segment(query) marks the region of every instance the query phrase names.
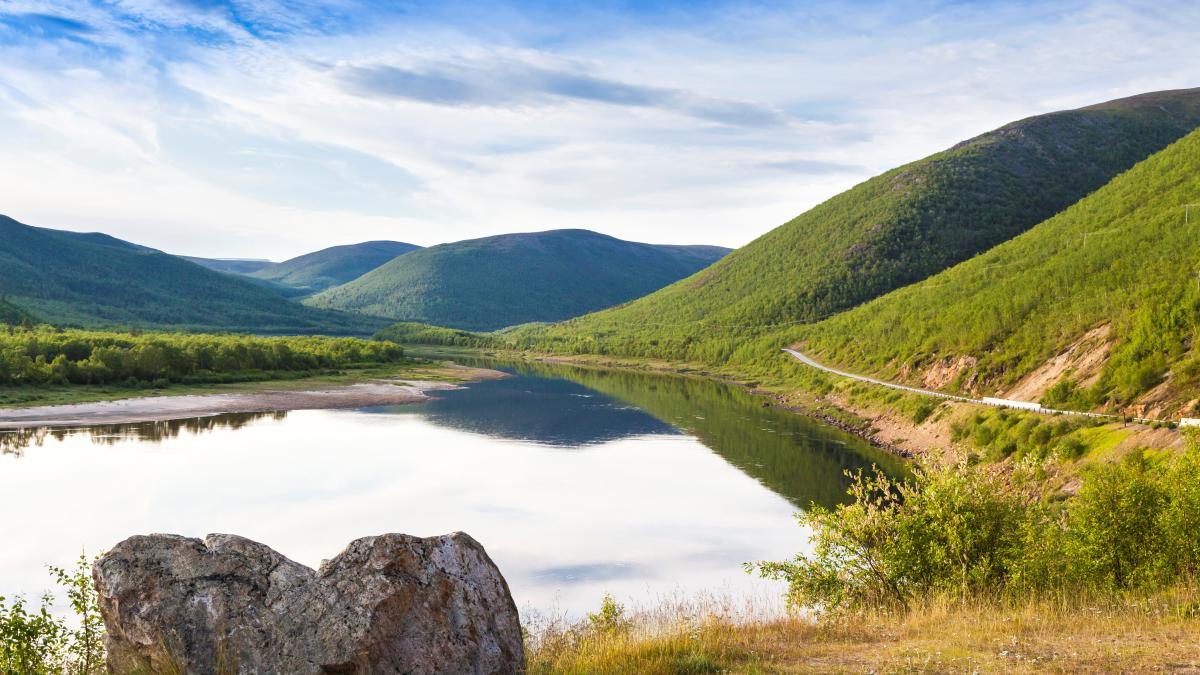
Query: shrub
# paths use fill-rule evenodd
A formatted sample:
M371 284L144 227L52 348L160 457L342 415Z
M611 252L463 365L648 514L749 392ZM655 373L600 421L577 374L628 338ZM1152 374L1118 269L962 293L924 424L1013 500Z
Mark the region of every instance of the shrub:
M17 597L10 603L0 596L0 672L27 675L92 675L104 672L103 628L98 609L98 601L91 577L89 559L82 554L73 569L50 567L51 574L59 585L66 589L69 603L76 620L76 626L69 626L65 618L53 615L50 610L54 601L51 594L42 595L40 606L35 610L27 609L24 599Z
M1036 511L1027 507L1024 497L990 473L962 464L944 468L918 468L910 480L896 481L877 471L873 475L856 474L849 490L851 501L832 510L814 507L799 520L813 529L813 554L784 562L765 562L750 566L766 577L785 580L789 585L789 601L796 606L816 606L829 611L884 606L906 606L915 598L938 591L964 595L1003 585L1015 567L1030 529L1040 527Z
M849 491L850 502L832 510L815 507L799 519L812 529L812 552L784 562L764 562L747 566L765 577L787 581L789 600L794 605L835 611L874 608L904 608L933 596L1018 595L1048 591L1098 593L1160 590L1200 574L1200 450L1194 444L1186 451L1157 461L1134 451L1122 463L1099 465L1088 472L1077 495L1059 502L1035 499L1014 487L1015 480L969 464L916 469L910 479L898 482L879 473L855 476Z

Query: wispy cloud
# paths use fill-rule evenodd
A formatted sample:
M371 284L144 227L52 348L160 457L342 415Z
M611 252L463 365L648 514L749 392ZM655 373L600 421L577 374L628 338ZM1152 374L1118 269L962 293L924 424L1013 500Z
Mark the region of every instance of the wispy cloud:
M360 96L397 98L437 105L506 107L542 105L571 101L663 110L717 123L745 126L771 126L784 124L786 117L778 111L763 105L705 97L685 90L628 83L581 72L553 69L522 63L492 63L483 64L436 64L417 70L390 65L346 66L337 69L335 76L346 89Z
M1060 0L743 1L561 4L529 1L409 0L0 0L0 193L3 211L40 225L107 231L159 248L200 254L284 257L329 244L386 238L428 243L530 228L588 227L626 238L739 245L856 182L1017 118L1147 91L1200 85L1200 60L1192 58L1200 6L1192 0Z

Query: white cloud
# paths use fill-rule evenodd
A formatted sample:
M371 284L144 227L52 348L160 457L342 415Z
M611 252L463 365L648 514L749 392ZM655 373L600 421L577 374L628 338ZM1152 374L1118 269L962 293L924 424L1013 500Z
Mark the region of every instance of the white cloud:
M97 229L168 250L208 255L284 257L330 244L385 237L424 244L509 231L581 226L644 241L740 245L855 182L1020 117L1141 92L1200 84L1200 61L1191 57L1200 9L1192 2L918 3L739 6L658 17L560 15L558 25L513 7L382 17L332 33L317 31L295 12L264 27L269 7L197 13L181 5L137 0L115 17L83 4L64 14L94 27L91 44L0 35L0 105L7 153L0 160L0 211L40 226ZM33 3L6 3L0 12L50 11Z

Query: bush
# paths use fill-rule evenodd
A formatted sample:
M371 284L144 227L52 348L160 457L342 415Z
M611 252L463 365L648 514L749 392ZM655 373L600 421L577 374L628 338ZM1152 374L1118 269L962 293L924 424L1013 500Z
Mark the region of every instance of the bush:
M918 468L910 481L895 481L877 470L873 475L856 474L849 490L851 501L832 510L815 507L799 518L813 530L813 554L780 563L768 562L750 566L766 577L785 580L789 585L789 601L796 606L815 606L831 611L887 606L906 606L915 598L939 591L965 595L1004 585L1017 567L1029 529L1042 526L1039 511L1027 507L1025 498L995 476L964 464L945 468Z
M1193 445L1188 451L1156 461L1137 451L1120 463L1092 468L1077 495L1058 503L1023 494L1012 482L984 468L962 464L939 468L918 468L909 480L895 481L878 472L869 476L855 475L847 503L832 510L815 507L799 519L812 529L813 553L782 562L765 562L747 566L765 577L787 581L791 604L835 611L875 608L903 608L935 596L1018 595L1048 591L1112 593L1132 589L1154 592L1200 574L1200 450Z
M69 603L76 620L76 626L69 626L65 618L54 616L50 610L54 600L50 594L43 595L37 611L27 609L24 599L17 597L10 603L0 596L0 672L27 675L90 675L104 672L103 629L87 556L81 555L73 569L49 567L58 585L66 589Z

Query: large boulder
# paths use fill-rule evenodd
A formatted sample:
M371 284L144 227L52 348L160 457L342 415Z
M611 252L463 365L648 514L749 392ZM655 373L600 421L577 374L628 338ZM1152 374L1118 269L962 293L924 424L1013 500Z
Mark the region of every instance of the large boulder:
M524 671L524 654L518 614L505 580L480 544L464 533L425 538L394 534L358 539L316 571L292 561L264 545L233 535L210 534L205 540L162 534L127 538L97 562L93 570L106 632L109 672L234 673L240 674L513 673Z

